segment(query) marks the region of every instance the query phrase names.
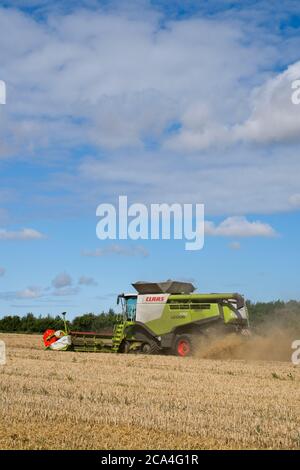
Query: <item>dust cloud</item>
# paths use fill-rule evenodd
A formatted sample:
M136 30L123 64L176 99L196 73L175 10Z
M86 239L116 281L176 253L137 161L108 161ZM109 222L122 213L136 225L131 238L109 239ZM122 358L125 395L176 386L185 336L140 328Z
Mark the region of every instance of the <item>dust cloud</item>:
M225 336L216 334L210 337L201 339L195 348L195 357L201 358L222 359L268 360L273 361L291 361L291 356L293 352L291 345L295 339L300 339L300 335L297 336L294 330L274 325L265 327L263 332L253 332L249 338L236 333L230 333Z

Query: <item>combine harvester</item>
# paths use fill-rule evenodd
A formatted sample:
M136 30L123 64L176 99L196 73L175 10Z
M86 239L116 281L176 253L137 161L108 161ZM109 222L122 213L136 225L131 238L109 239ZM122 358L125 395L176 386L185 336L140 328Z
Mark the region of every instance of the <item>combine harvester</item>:
M247 309L244 299L239 293L219 293L203 294L193 293L195 289L191 283L174 281L167 281L158 283L140 282L132 284L138 293L124 294L118 295L118 302L122 307L122 313L111 332L83 332L69 331L65 321L65 331L47 330L44 334L44 344L47 349L95 352L128 353L140 353L144 354L169 353L181 356L187 356L192 354L195 346L203 336L207 336L214 331L223 334L234 331L245 335L249 333L249 325Z

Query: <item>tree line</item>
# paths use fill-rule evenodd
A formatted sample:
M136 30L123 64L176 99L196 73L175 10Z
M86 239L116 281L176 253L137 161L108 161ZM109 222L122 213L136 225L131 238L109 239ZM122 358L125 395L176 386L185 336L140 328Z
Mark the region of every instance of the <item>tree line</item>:
M291 300L286 302L278 300L279 301L267 302L261 302L253 303L248 301L247 305L249 313L250 323L254 330L262 333L270 328L275 327L279 329L287 329L292 331L296 334L300 335L300 301Z
M44 316L35 316L31 313L21 317L17 315L11 316L4 316L0 321L0 332L35 333L43 333L46 329L63 330L64 328L64 322L62 317L58 315L54 317L50 315ZM68 329L76 331L98 331L104 329L110 329L119 317L112 308L107 313L103 312L99 314L89 313L77 316L71 321L69 320L66 321Z
M278 300L271 302L256 302L258 303L247 302L251 326L255 329L262 332L270 326L275 325L280 328L288 328L300 333L300 302L296 301L283 302ZM64 323L61 316L34 316L31 312L24 316L5 316L0 319L0 332L35 333L41 333L50 328L55 330L64 329ZM99 331L105 329L110 329L119 318L118 314L116 314L112 308L107 312L103 312L99 314L89 313L77 316L71 321L67 319L67 324L69 329L77 331Z

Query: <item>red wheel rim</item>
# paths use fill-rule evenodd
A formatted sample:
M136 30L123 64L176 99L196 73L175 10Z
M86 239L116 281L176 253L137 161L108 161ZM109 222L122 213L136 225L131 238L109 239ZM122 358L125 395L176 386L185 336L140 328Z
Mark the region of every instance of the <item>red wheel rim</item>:
M178 354L183 357L188 355L190 352L190 345L188 341L184 340L180 340L178 343L177 348Z

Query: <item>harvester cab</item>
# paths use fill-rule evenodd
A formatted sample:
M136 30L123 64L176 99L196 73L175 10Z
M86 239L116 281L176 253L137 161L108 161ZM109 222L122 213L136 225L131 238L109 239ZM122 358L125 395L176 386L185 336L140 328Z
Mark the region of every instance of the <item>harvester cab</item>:
M131 321L131 322L135 321L136 317L136 316L137 294L127 294L123 293L123 294L118 295L117 301L117 305L121 304L122 312L122 317L124 321Z

